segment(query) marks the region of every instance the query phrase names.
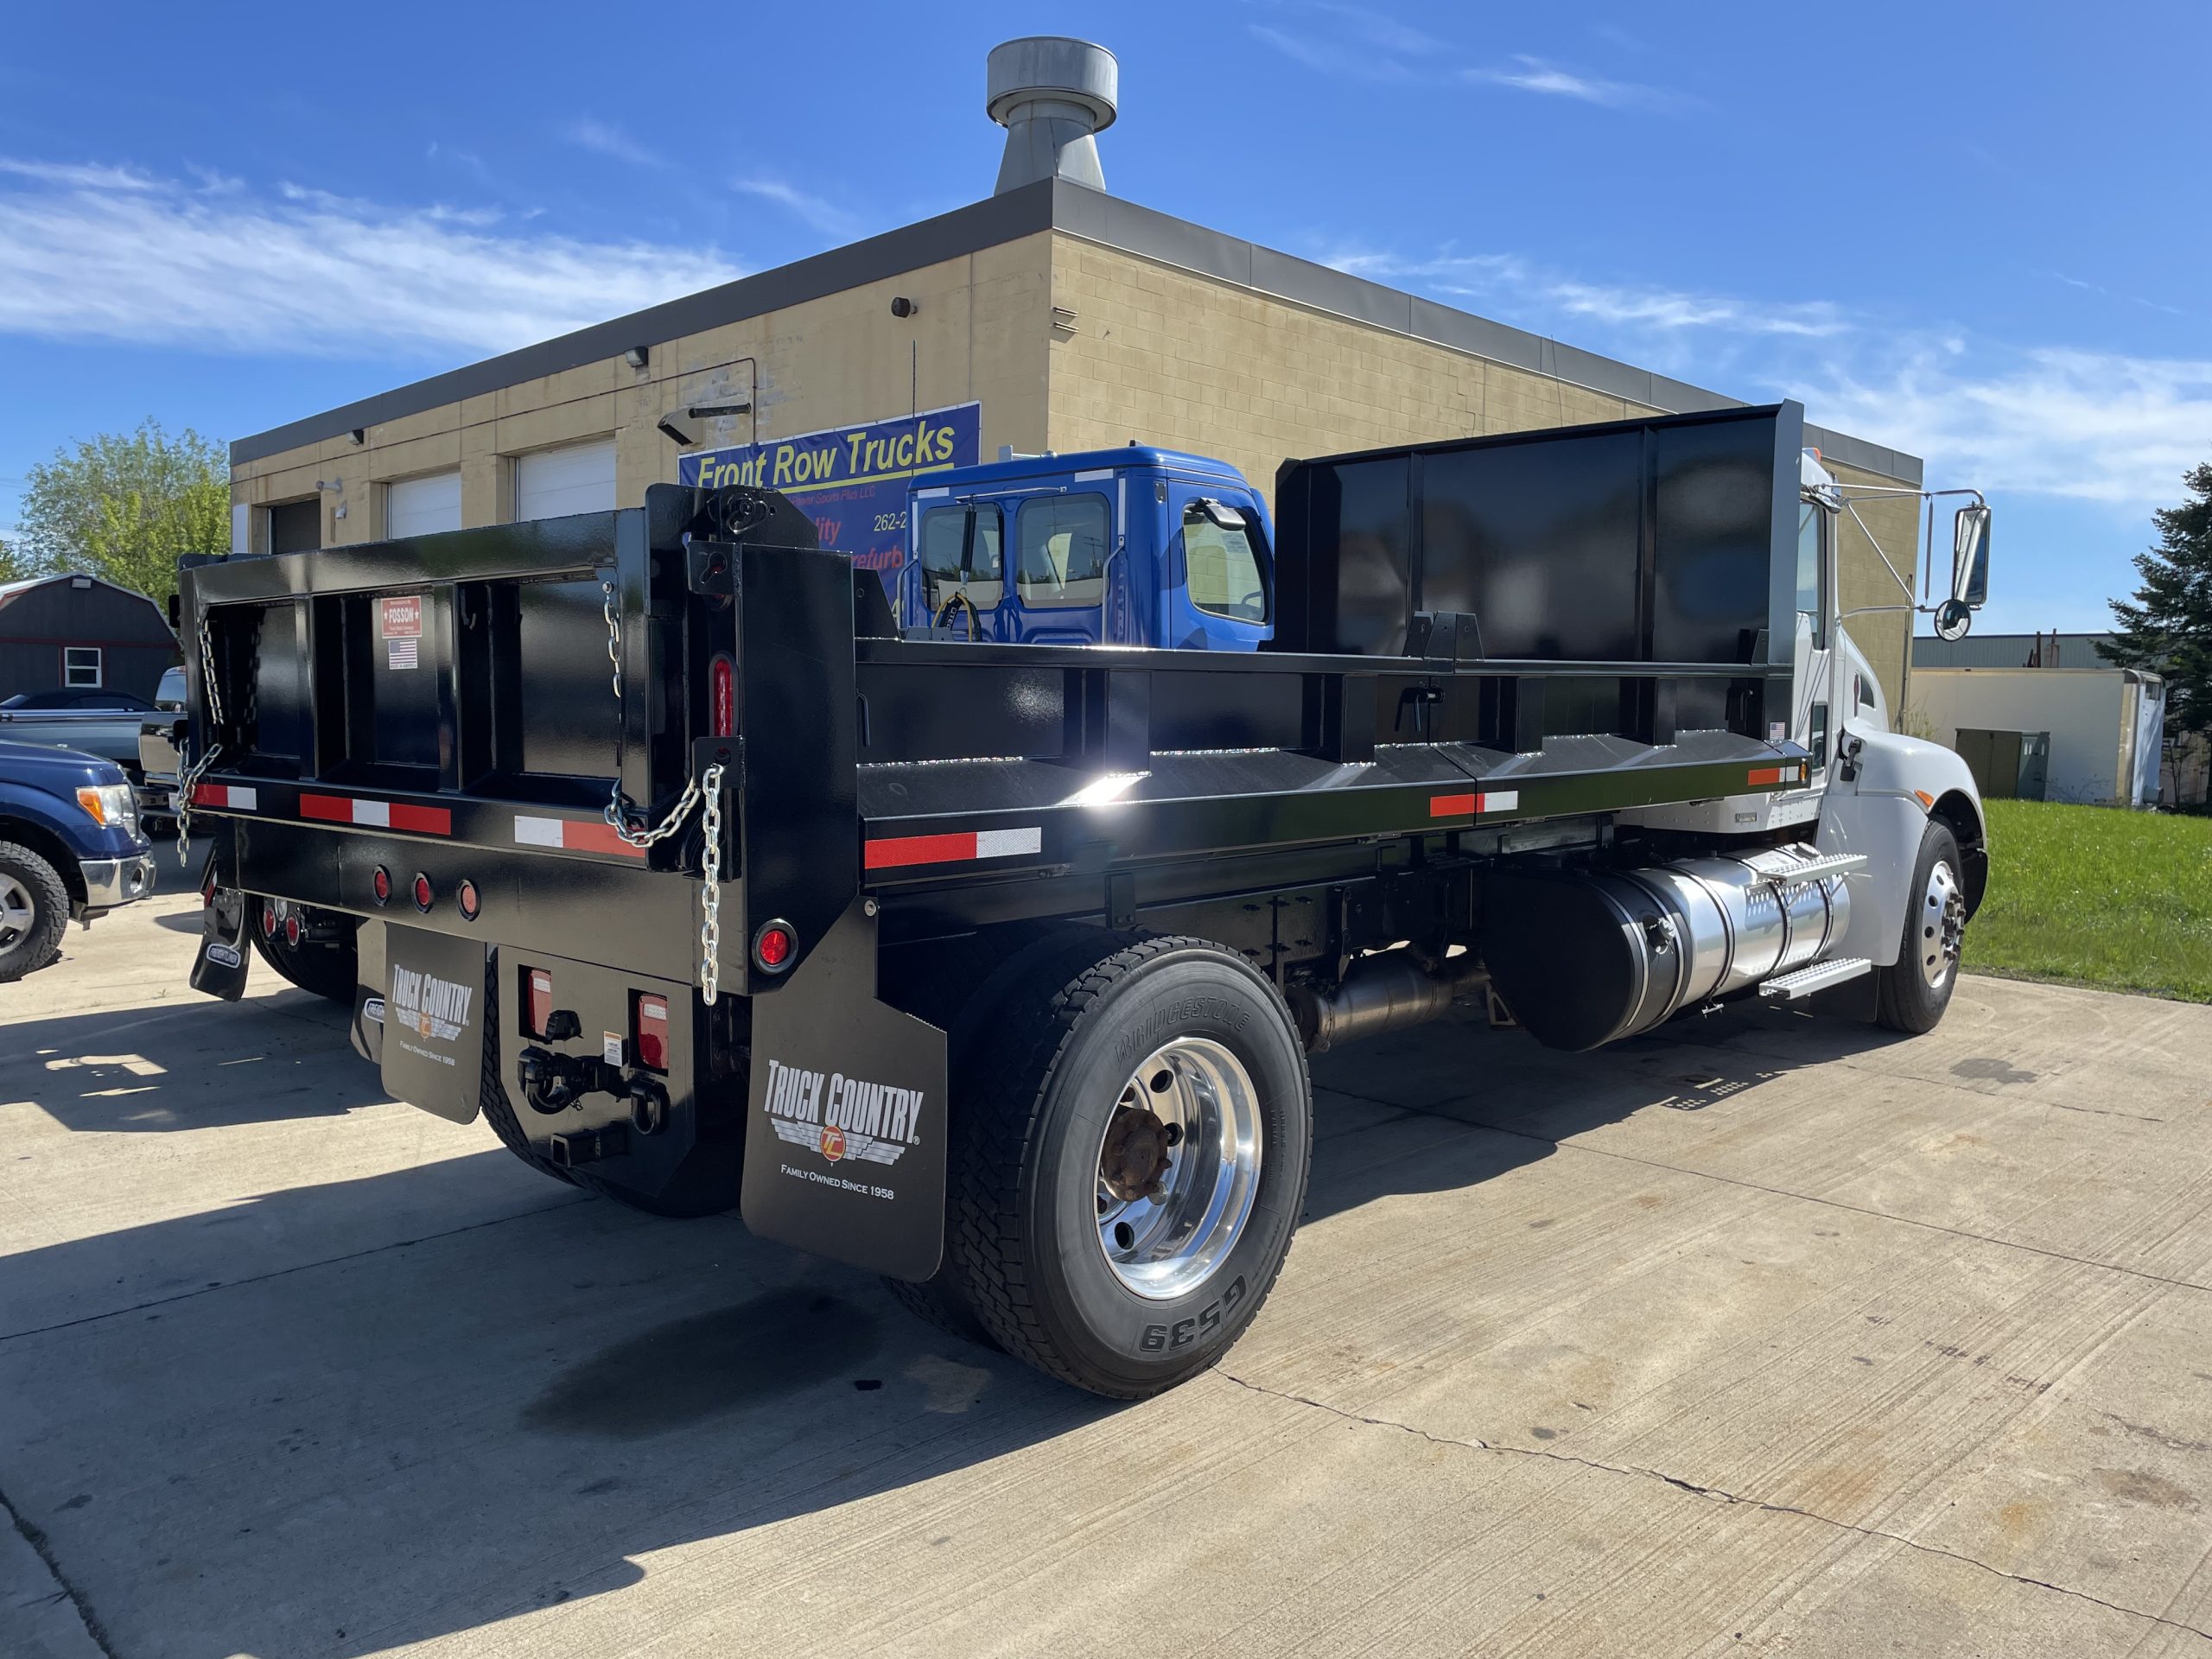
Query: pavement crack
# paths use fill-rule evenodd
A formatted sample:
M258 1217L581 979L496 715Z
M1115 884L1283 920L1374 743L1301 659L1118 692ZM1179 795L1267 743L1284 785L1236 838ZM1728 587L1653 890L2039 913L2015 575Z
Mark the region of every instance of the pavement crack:
M0 1334L0 1343L55 1332L138 1313L215 1294L379 1255L387 1251L446 1239L535 1216L594 1202L588 1196L566 1199L410 1238L393 1240L357 1250L208 1285L74 1319Z
M85 1597L63 1570L45 1533L22 1516L4 1493L0 1491L0 1511L43 1564L57 1587L52 1594L35 1599L31 1605L57 1605L65 1601L73 1609L92 1643L103 1656L114 1659L115 1649L104 1626Z
M1399 1420L1357 1414L1313 1397L1262 1385L1218 1367L1215 1374L1248 1391L1320 1411L1350 1423L1397 1431L1439 1446L1552 1462L1609 1474L1652 1480L1705 1501L1747 1507L1763 1513L1789 1516L1871 1540L1891 1543L1925 1555L1940 1558L2024 1586L2040 1589L2187 1634L2212 1644L2212 1632L2145 1610L2116 1603L2078 1589L2005 1570L1964 1554L1928 1544L1902 1534L1841 1520L1797 1506L1764 1500L1700 1484L1647 1466L1611 1463L1555 1450L1437 1434Z

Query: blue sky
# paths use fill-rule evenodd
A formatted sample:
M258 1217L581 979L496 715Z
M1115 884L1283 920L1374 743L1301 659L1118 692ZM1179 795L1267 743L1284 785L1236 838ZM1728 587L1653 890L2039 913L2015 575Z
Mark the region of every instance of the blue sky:
M1980 484L1999 505L1995 594L1984 628L2099 627L2183 467L2212 456L2212 219L2203 212L2212 9L2201 5L1535 6L1285 3L623 8L548 0L529 6L27 8L0 41L0 527L26 467L70 439L153 416L225 439L988 194L1002 136L982 113L984 51L1019 32L1075 32L1109 45L1122 60L1122 121L1100 141L1109 188L1133 200L1749 399L1799 396L1814 421L1925 455L1931 484Z

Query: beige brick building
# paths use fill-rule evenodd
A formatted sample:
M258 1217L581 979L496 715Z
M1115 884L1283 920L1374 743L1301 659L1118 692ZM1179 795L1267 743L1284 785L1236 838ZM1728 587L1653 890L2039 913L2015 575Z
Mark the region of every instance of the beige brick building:
M1059 177L1026 185L943 216L242 439L232 447L235 544L257 550L373 540L397 533L639 504L648 484L677 480L679 449L658 427L663 416L696 406L746 409L699 423L705 447L745 444L971 401L981 404L982 455L1152 443L1224 458L1267 493L1283 460L1395 443L1732 405L1738 401L1169 217ZM1808 437L1846 482L1919 485L1920 461L1860 439L1808 428ZM1845 607L1897 603L1894 582L1847 518L1841 556ZM1852 628L1901 708L1910 617L1864 617ZM1914 575L1916 513L1909 500L1859 509L1900 571Z

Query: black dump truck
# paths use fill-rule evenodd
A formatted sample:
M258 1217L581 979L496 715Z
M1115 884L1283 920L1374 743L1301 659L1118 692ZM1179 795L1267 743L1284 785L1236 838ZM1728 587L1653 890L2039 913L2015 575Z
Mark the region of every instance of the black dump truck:
M290 980L353 1005L354 1042L395 1096L460 1122L482 1116L516 1155L547 1176L669 1216L739 1210L753 1232L881 1274L915 1312L1101 1395L1144 1396L1209 1365L1253 1319L1286 1259L1308 1180L1311 1052L1439 1016L1459 997L1486 995L1538 1041L1586 1048L1739 995L1789 995L1872 974L1885 1020L1923 1030L1941 1015L1983 868L1980 804L1955 759L1828 709L1847 642L1833 605L1835 497L1805 481L1800 410L1787 404L1288 463L1277 481L1278 523L1251 527L1271 596L1268 648L1226 652L976 643L894 626L881 589L774 492L651 487L642 508L199 566L183 582L190 694L184 844L206 846L198 988L235 999L256 950Z

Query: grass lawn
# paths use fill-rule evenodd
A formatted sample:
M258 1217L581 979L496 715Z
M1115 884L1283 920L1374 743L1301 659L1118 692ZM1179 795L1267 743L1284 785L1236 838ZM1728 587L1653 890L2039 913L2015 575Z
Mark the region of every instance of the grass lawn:
M1987 802L1992 865L1986 899L1967 932L1963 963L1968 970L2056 981L2196 1001L2212 1001L2212 817L2187 817L2096 807L1999 799Z

